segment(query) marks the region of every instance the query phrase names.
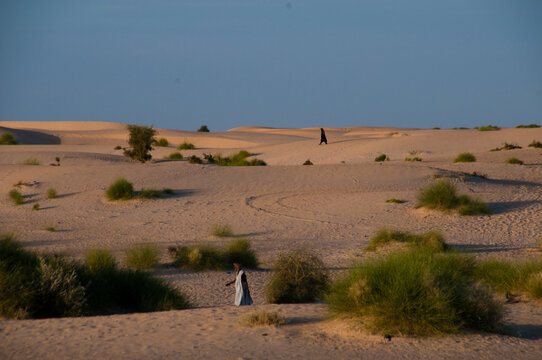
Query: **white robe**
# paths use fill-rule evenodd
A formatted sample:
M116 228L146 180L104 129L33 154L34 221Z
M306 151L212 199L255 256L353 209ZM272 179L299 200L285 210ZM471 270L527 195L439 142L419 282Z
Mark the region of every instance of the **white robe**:
M237 306L246 305L250 305L254 302L253 301L251 297L243 285L241 280L243 273L244 275L244 270L241 269L237 275L236 277L235 284L235 292L236 290L235 299L235 305Z

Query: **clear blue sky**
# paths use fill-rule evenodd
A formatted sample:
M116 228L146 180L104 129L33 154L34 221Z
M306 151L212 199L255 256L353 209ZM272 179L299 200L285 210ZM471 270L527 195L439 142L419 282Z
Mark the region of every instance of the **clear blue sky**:
M522 123L542 123L542 0L394 0L303 0L155 0L27 0L0 0L0 120L45 121L108 121L154 125L158 127L193 130L206 123L212 131L247 125L283 127L335 126L469 127L486 124L513 126Z

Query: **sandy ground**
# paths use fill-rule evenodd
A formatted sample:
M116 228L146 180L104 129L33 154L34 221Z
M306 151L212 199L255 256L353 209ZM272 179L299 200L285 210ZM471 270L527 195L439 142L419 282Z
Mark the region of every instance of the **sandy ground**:
M542 150L526 147L533 140L542 141L542 129L504 129L499 131L360 128L326 129L329 145L318 146L320 129L284 129L245 127L223 132L199 133L160 129L158 136L167 138L172 146L153 150L153 163L141 164L127 161L115 145L126 146L127 135L124 124L92 122L0 122L0 132L11 131L24 145L0 147L0 211L0 232L14 232L20 241L35 251L61 253L80 259L88 248L104 247L112 250L122 264L125 249L134 243L153 242L163 248L163 268L155 273L189 293L197 309L174 312L85 318L12 321L0 320L0 357L11 358L247 358L325 358L331 355L382 358L507 358L521 353L521 359L542 357L542 306L531 302L509 305L508 335L471 334L437 339L394 338L391 342L343 329L344 325L326 321L325 307L316 304L283 306L264 305L263 290L273 258L281 251L304 245L316 251L335 277L355 260L365 257L361 250L378 228L389 227L412 231L441 230L447 242L474 255L514 258L539 257L538 241L542 236ZM284 327L249 329L236 324L240 314L253 310L232 308L233 290L222 285L233 276L224 272L184 272L168 267L167 246L204 242L219 245L228 241L209 235L212 224L230 224L236 235L249 237L263 264L262 269L247 273L256 305L276 309L292 321ZM493 211L491 216L462 217L414 209L416 190L433 180L434 174L451 176L461 192L484 199ZM194 143L197 149L183 152L185 156L220 152L226 155L244 148L269 163L266 167L217 167L162 159L184 140ZM132 182L136 188L172 188L175 194L159 200L112 203L104 200L104 190L120 175ZM18 182L26 183L18 187L28 201L22 206L13 206L6 194ZM467 150L476 155L477 163L453 164L456 155ZM488 151L506 142L520 145L524 149L495 152ZM523 166L505 165L502 160L513 156L526 162ZM45 195L49 186L58 190L59 198L48 200ZM384 152L392 160L376 164L373 159ZM31 157L40 160L38 167L20 164ZM407 201L401 204L386 204L385 200L393 197ZM421 156L423 162L404 162L405 157ZM465 175L474 172L485 175L487 179ZM58 155L61 166L50 166ZM300 166L308 158L315 166ZM35 203L40 203L40 211L30 210ZM57 232L43 230L53 225Z

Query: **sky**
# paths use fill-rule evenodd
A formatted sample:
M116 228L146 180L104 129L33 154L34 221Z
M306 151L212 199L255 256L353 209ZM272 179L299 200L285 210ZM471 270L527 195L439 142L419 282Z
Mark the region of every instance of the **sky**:
M205 123L214 132L241 126L308 127L392 126L420 128L474 126L492 124L506 127L542 121L542 1L536 0L252 0L0 0L0 121L105 121L151 125L161 128L195 130Z

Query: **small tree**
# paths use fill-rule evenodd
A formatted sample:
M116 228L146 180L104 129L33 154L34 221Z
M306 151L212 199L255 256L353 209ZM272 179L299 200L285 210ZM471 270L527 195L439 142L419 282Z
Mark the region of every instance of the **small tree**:
M203 125L196 131L201 132L209 132L209 130L207 126L205 125Z
M157 131L151 127L135 125L128 125L127 128L129 132L129 142L130 149L124 150L124 155L136 160L143 162L150 160L152 157L150 153L152 149L152 145L156 140L154 137Z

